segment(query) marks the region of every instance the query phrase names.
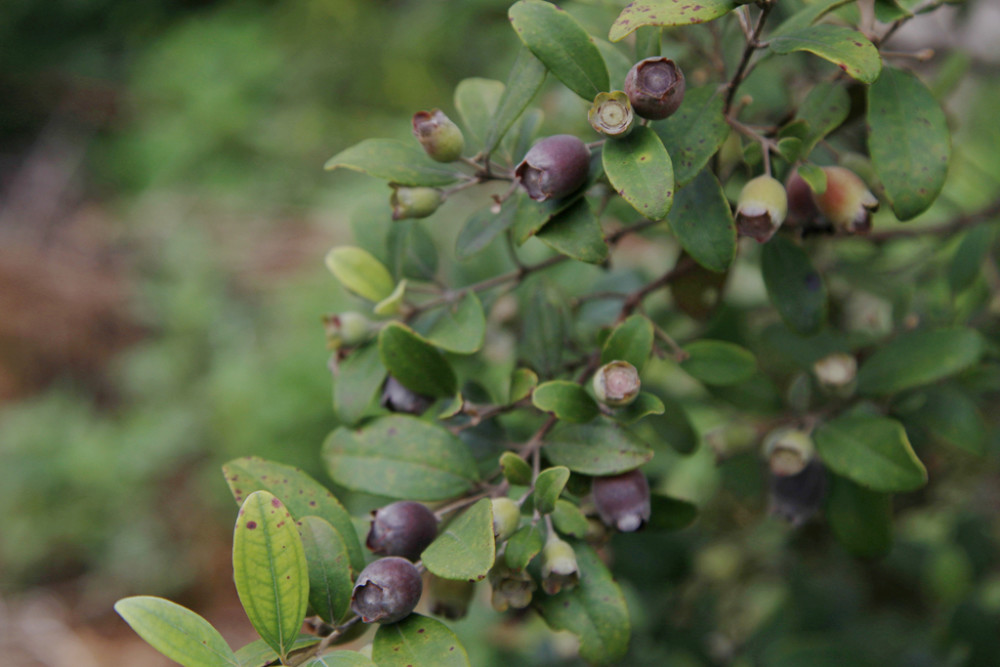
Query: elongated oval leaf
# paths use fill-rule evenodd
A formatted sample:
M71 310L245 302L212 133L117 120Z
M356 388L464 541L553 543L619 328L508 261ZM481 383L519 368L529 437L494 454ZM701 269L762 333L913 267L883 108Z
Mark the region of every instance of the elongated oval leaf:
M471 78L460 81L455 90L454 97L454 102L465 127L465 135L466 145L471 146L476 150L483 146L491 120L495 113L504 91L504 86L503 82L482 78Z
M712 385L731 385L746 381L756 373L757 367L756 359L750 351L738 345L724 341L702 340L687 345L683 348L688 357L679 364L685 372L704 383Z
M576 423L585 423L595 418L599 413L598 407L593 398L579 385L573 382L562 380L557 380L543 383L536 387L532 395L532 402L538 409L552 413L561 420Z
M615 409L613 417L616 421L626 426L630 425L641 420L646 417L652 415L662 415L665 411L664 405L660 398L649 392L640 392L637 398L631 403L623 407Z
M504 202L499 212L494 212L492 204L471 215L462 228L456 239L455 253L458 260L466 260L485 248L499 235L503 233L513 225L517 213L520 199L511 196Z
M552 217L550 221L536 233L536 237L554 250L579 261L598 265L607 259L609 251L599 223L586 200L581 198L563 211Z
M901 401L901 405L893 407L893 413L903 421L909 435L915 440L921 435L928 439L961 449L976 455L984 455L986 451L988 430L972 398L956 387L946 385L926 388L915 395Z
M674 178L671 158L657 134L650 128L637 125L626 138L606 141L602 153L603 167L613 187L636 211L648 219L657 220L666 217L673 203Z
M325 441L322 454L329 473L334 481L348 488L393 498L430 501L448 499L466 492L478 478L475 461L466 445L442 427L405 415L392 415L375 420L358 431L341 427L332 432Z
M131 626L134 631L155 649L170 659L186 667L241 667L237 657L218 631L206 620L196 613L182 606L159 597L147 596L136 596L119 600L114 606L117 613Z
M630 316L617 325L603 345L601 356L601 363L605 364L617 360L625 361L631 364L641 372L652 352L654 333L652 323L643 315L636 314Z
M819 24L786 32L773 38L770 43L770 49L779 54L787 54L798 51L810 52L833 63L854 79L870 84L878 78L882 65L880 56L875 46L861 33L846 27L829 24Z
M649 446L630 431L610 424L602 423L590 425L566 425L557 427L547 438L544 451L551 463L568 467L571 471L589 475L611 475L635 469L652 458L653 453Z
M531 483L532 470L530 464L513 452L508 451L503 453L500 457L499 462L504 475L508 482L512 484L526 486Z
M814 438L817 450L825 464L834 472L876 491L889 492L913 491L927 483L927 471L912 449L904 429L900 423L892 419L867 415L852 414L839 417L824 424L815 431Z
M469 658L465 649L455 634L445 625L439 621L419 614L412 614L398 623L378 626L373 643L373 659L379 667L470 667Z
M539 379L536 373L530 369L524 368L519 368L513 372L510 385L509 402L514 403L528 397L537 385Z
M552 376L559 368L569 325L564 298L552 287L544 283L538 288L533 290L528 297L527 304L524 310L523 325L521 336L521 353L541 376Z
M411 144L391 139L368 139L346 149L328 160L324 167L327 170L345 168L363 173L395 183L408 186L441 186L449 184L457 180L460 174L449 166L434 161L415 143Z
M617 42L639 28L646 26L677 26L703 23L719 18L737 7L740 3L730 0L700 0L696 3L685 0L636 0L625 7L611 27L609 37L612 42Z
M375 663L365 656L355 651L343 650L339 650L312 659L307 662L302 664L302 667L376 667Z
M676 187L681 188L696 177L729 136L730 128L724 116L724 96L715 85L687 90L680 108L672 116L654 125L656 132L661 139L671 158Z
M955 374L969 367L978 361L984 350L984 340L975 330L957 327L915 331L903 335L881 347L864 362L858 372L858 392L869 395L880 395L889 394L931 383Z
M555 528L562 534L581 539L585 537L589 529L589 521L578 506L562 498L556 500L551 516Z
M299 634L307 609L309 589L309 574L303 547L294 518L278 498L266 491L256 491L248 496L241 508L234 533L233 556L233 574L238 596L251 623L262 639L282 657L287 656Z
M262 640L256 640L240 648L236 653L241 667L269 667L279 660L279 656ZM313 646L321 641L319 637L302 633L293 643L291 653Z
M320 517L331 524L341 536L349 553L351 565L357 573L365 566L365 557L355 531L350 514L330 491L297 468L254 457L245 457L227 462L222 468L227 483L238 505L242 505L245 498L255 491L262 490L267 491L280 499L296 520L312 515Z
M787 325L799 333L808 335L817 332L825 321L827 309L827 292L824 282L804 250L790 240L782 236L775 236L762 248L761 261L762 276L770 299Z
M422 553L421 560L430 572L444 579L478 581L484 579L495 560L495 543L491 502L487 497L478 501L455 518Z
M810 91L797 112L797 118L807 123L807 134L803 139L802 156L808 156L817 143L839 126L847 119L850 109L850 101L849 96L844 86L835 82L820 82Z
M388 372L407 388L421 395L438 398L453 396L457 389L457 381L449 363L436 348L404 324L397 322L391 322L383 328L379 335L378 342L381 359Z
M610 573L597 554L589 545L574 544L580 576L579 585L553 596L546 596L538 604L539 611L549 626L556 630L566 630L577 636L580 641L580 656L589 662L603 664L613 663L622 659L626 653L631 630L627 606L620 589Z
M868 144L873 164L896 216L901 220L908 220L928 209L942 189L947 172L950 155L950 136L945 116L934 96L914 74L886 66L879 78L869 89L867 117L868 125Z
M567 87L589 103L600 92L610 90L607 69L601 54L582 26L565 11L550 3L537 0L521 0L510 7L508 15L520 39L545 66Z
M889 552L892 544L892 532L891 528L892 510L891 496L862 487L840 476L831 476L831 486L826 509L826 515L833 533L837 540L852 554L863 557L879 557Z
M542 514L550 514L555 508L556 502L565 487L570 475L569 469L563 466L556 466L542 471L535 480L533 498L535 509Z
M488 154L494 150L540 89L544 81L547 71L545 65L526 47L522 47L513 65L501 97L489 124L483 149Z
M316 516L307 516L298 521L299 530L308 566L309 582L309 602L312 609L326 622L335 624L341 621L348 610L353 587L351 563L345 540L330 523Z
M475 292L469 291L457 303L442 309L442 316L432 327L427 335L427 340L442 349L459 354L472 354L481 348L485 340L486 320L482 305Z
M690 256L703 267L716 272L725 272L734 259L736 250L736 230L730 206L724 195L721 185L710 170L704 170L689 183L678 191L668 218L669 225L680 243Z
M344 359L339 362L334 383L334 397L333 402L334 410L341 422L348 424L353 424L360 420L367 410L373 398L381 387L386 377L386 370L382 362L378 345L373 342L354 350Z
M544 539L541 527L537 524L532 524L521 527L508 541L504 553L506 565L513 570L523 570L530 562L544 547Z
M346 289L374 302L379 302L391 295L396 286L388 270L378 259L362 248L341 245L330 250L325 259L326 266Z

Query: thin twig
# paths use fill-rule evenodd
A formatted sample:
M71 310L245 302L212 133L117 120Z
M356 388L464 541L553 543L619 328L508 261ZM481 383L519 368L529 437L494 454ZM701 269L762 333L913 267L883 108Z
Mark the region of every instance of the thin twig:
M747 42L740 61L734 74L727 85L727 90L724 107L724 112L727 116L730 109L737 90L744 79L752 56L756 49L760 47L759 39L768 16L773 5L769 2L763 5L754 30Z

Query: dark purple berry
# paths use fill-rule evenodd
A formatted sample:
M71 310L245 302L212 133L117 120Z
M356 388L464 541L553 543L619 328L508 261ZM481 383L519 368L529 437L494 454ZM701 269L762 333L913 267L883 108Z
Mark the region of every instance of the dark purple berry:
M528 152L515 170L516 178L531 198L537 201L563 197L574 192L584 184L588 176L590 160L590 151L581 139L572 135L562 134L545 138L536 143Z
M376 554L388 556L399 556L414 561L419 560L421 553L437 537L437 521L433 513L423 504L413 501L399 501L381 508L373 512L373 518L366 542L367 547Z
M420 573L410 561L397 557L386 557L373 562L363 570L356 580L351 599L351 609L362 618L365 623L377 622L381 624L396 623L410 614L419 602L422 592L422 581Z
M819 459L814 458L796 475L770 475L770 499L771 513L784 519L795 526L801 525L819 510L824 500L827 489L826 471Z
M627 74L624 84L624 89L636 114L649 120L661 120L671 115L680 107L685 91L685 81L683 73L673 61L665 57L651 57L636 63Z
M638 530L650 519L651 507L649 487L645 475L637 469L619 475L606 477L594 477L592 487L592 492L595 505L602 522L623 532L632 532Z
M389 375L384 384L380 404L390 411L418 415L426 411L434 401L432 399L412 391L401 384L393 376Z

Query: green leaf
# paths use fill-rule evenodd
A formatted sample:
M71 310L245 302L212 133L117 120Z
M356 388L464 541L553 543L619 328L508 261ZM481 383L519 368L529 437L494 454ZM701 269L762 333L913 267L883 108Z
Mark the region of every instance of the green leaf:
M986 452L988 429L973 400L960 389L950 386L937 386L928 388L893 407L893 413L902 419L909 434L915 438L914 430L937 442L962 449L973 454L983 456Z
M838 7L852 2L855 0L822 0L810 3L777 26L771 34L771 38L794 32L810 26L820 18Z
M556 502L565 487L570 475L569 469L562 466L556 466L542 471L536 479L533 494L533 498L535 509L542 514L549 514L554 511Z
M762 276L770 299L787 325L796 332L807 335L817 332L825 322L827 309L827 290L820 275L813 266L809 257L804 250L792 241L782 236L775 236L762 248L761 261Z
M327 653L303 663L301 667L376 667L376 663L372 662L369 658L357 652L342 649L334 652Z
M731 385L746 381L756 373L757 367L756 359L750 351L738 345L729 342L710 340L700 340L687 345L683 348L688 357L679 364L682 369L697 380L709 385Z
M523 193L519 193L516 198L516 209L512 228L515 240L518 244L522 244L537 233L560 213L579 201L586 186L579 191L561 199L551 199L541 202L536 202Z
M495 113L505 88L503 82L482 78L469 78L460 81L456 87L454 95L454 102L465 127L465 137L466 145L473 147L477 150L484 145L491 121Z
M609 40L613 42L619 41L637 29L646 26L678 26L705 23L723 16L741 4L733 0L701 0L695 4L682 0L636 0L625 7L612 25L609 34Z
M655 391L656 395L660 398L664 411L662 415L652 417L644 422L650 426L657 437L663 440L671 447L682 454L692 453L697 448L699 441L699 436L692 425L687 413L678 401L662 391Z
M579 384L561 379L543 383L536 387L532 395L532 402L538 409L555 414L560 420L577 423L584 423L592 420L599 414L599 410L595 402Z
M665 120L654 124L656 131L670 155L674 170L674 180L678 188L682 188L693 180L705 167L729 136L729 125L723 112L725 97L716 86L706 86L687 91L678 111Z
M914 74L886 66L879 78L869 89L867 117L869 150L875 170L881 181L896 217L907 221L928 209L942 189L947 172L950 155L950 136L945 116L934 96Z
M568 467L572 471L589 475L611 475L635 469L652 458L653 453L649 446L628 430L608 423L589 425L561 425L555 428L545 441L544 452L551 463Z
M605 142L602 153L603 168L613 187L638 213L651 220L657 220L666 217L673 203L674 176L671 158L659 137L651 128L637 125L626 137Z
M579 507L568 501L560 498L556 500L554 508L551 513L551 515L555 528L562 534L581 539L585 537L589 529L589 524L587 519Z
M524 314L521 341L521 352L527 360L541 376L550 376L556 373L560 368L568 326L565 300L553 289L544 283L539 287L531 291Z
M491 118L483 149L486 154L491 153L521 115L542 86L547 72L546 67L527 48L522 47L519 51L494 114Z
M683 529L692 524L697 517L697 506L689 502L657 494L651 494L651 511L650 518L646 529L653 530L674 531Z
M491 501L487 498L482 498L454 519L422 553L421 559L425 567L432 573L444 579L478 581L484 579L495 560L495 540L493 530L493 519Z
M603 345L601 356L601 364L605 364L615 360L625 361L629 363L641 372L652 352L654 334L652 323L644 315L634 314L617 325Z
M386 376L386 370L381 361L378 344L372 343L354 350L345 358L338 363L334 386L334 410L340 420L347 424L353 424L360 420L367 410L373 398L382 386Z
M914 491L927 483L927 471L914 452L900 423L892 419L862 414L848 414L821 425L814 434L816 448L824 463L834 472L876 491L889 492Z
M627 426L637 422L650 415L661 415L666 411L663 402L654 394L647 392L641 392L632 403L615 410L614 415L614 419L620 423Z
M387 250L387 260L391 273L399 278L410 277L424 281L433 281L438 268L438 257L437 248L432 237L419 220L406 219L392 222L385 240Z
M825 193L827 185L827 181L826 172L820 167L816 165L807 163L799 166L797 170L799 175L816 195L821 195Z
M526 486L530 485L532 473L531 466L523 459L513 452L507 451L502 454L499 461L504 476L510 484Z
M341 621L349 608L353 585L350 559L345 540L337 530L328 522L316 516L306 516L298 521L300 535L308 567L309 585L309 605L326 622L335 624Z
M854 79L870 84L878 78L882 65L880 56L875 46L861 33L846 27L829 24L820 24L788 31L772 38L770 42L770 50L783 55L799 51L809 52L833 63Z
M963 237L955 251L948 268L947 277L949 286L953 294L957 294L971 286L982 270L983 263L993 247L996 235L995 226L981 225L969 230Z
M938 329L913 331L902 335L876 350L862 365L857 375L858 392L867 395L885 395L935 382L962 371L976 363L984 350L984 341L976 330L959 327Z
M297 468L254 457L246 457L230 461L222 466L223 473L237 504L241 506L245 498L255 491L264 490L276 496L292 514L297 521L311 515L320 517L331 524L342 537L350 555L351 566L358 572L365 566L365 557L355 531L351 516L339 501L328 489Z
M802 140L796 137L786 137L778 140L777 145L777 150L780 156L790 163L792 163L798 160L803 150L803 144Z
M620 589L598 555L589 545L575 544L574 549L576 553L580 576L579 584L571 589L552 596L543 597L538 604L539 611L549 626L555 630L566 630L577 636L580 642L579 656L590 663L607 664L621 660L626 653L631 632L628 610Z
M837 476L831 476L831 484L826 509L826 515L833 533L837 540L851 553L857 556L872 558L882 556L890 551L892 544L892 503L890 494L876 492L858 485L847 479Z
M495 212L492 204L474 213L464 224L456 239L455 253L458 260L462 261L468 259L488 246L496 237L509 229L514 222L521 200L516 197L510 197L502 205L499 212Z
M236 653L239 663L243 667L267 667L279 660L279 656L262 640L256 640L240 648ZM293 643L290 653L294 654L297 651L308 648L317 644L322 640L318 636L302 633Z
M457 390L457 381L449 363L437 349L407 326L398 322L391 322L385 326L379 334L378 343L381 359L389 373L408 389L422 395L437 398L451 397Z
M842 85L836 82L823 81L814 86L798 109L797 118L805 121L808 125L808 132L803 139L802 156L808 156L817 143L838 127L847 119L850 109L850 100L846 88Z
M533 371L526 368L519 368L514 371L512 375L510 389L510 403L515 403L529 396L538 383L538 375Z
M442 309L442 316L431 328L426 337L428 341L440 348L458 354L472 354L481 348L485 340L486 324L485 315L480 300L474 291L468 291L460 301Z
M507 542L504 554L507 566L513 570L523 570L530 562L542 549L544 545L544 540L541 527L537 524L532 524L520 527Z
M449 499L467 492L478 478L476 465L467 445L440 426L406 415L392 415L375 420L358 431L341 427L331 433L324 443L322 455L328 471L334 481L350 489L393 498L428 501Z
M368 139L346 149L328 160L324 167L327 170L345 168L363 173L401 185L410 186L428 186L433 187L447 185L458 179L459 173L450 167L432 160L415 142L412 144L390 139Z
M728 276L728 272L714 272L700 265L696 265L690 269L675 275L669 286L670 293L676 308L693 319L704 322L710 318L721 300ZM690 256L685 252L681 252L674 266L688 262Z
M603 39L592 37L592 39L600 51L608 70L610 82L616 84L612 87L622 87L624 81L634 62L632 58L625 55L619 47Z
M163 655L185 667L241 667L237 657L218 631L205 619L191 610L162 598L149 596L135 596L119 600L114 606L115 610L132 628L143 639Z
M238 596L251 623L260 636L282 657L286 657L298 636L306 613L309 591L309 573L302 543L293 517L277 497L265 491L256 491L247 497L241 508L234 533L233 556L233 575Z
M325 259L326 266L342 285L351 292L355 293L372 302L379 302L391 295L396 285L387 268L375 257L363 249L350 246L340 246L330 250Z
M373 313L380 316L392 316L399 313L405 296L407 281L404 279L399 282L388 296L373 306Z
M567 87L589 103L600 92L610 90L607 69L601 54L582 26L565 11L552 4L538 0L522 0L510 7L508 14L514 28L521 40L544 65Z
M581 197L573 204L555 216L535 234L537 238L556 251L579 261L598 265L607 259L609 251L599 223L586 200Z
M398 623L379 626L374 638L372 656L378 667L471 667L468 654L456 635L444 624L432 618L417 614L412 614Z
M670 226L681 245L694 260L707 269L717 272L725 272L734 259L736 251L736 229L731 209L720 184L712 172L706 169L677 192L668 220Z

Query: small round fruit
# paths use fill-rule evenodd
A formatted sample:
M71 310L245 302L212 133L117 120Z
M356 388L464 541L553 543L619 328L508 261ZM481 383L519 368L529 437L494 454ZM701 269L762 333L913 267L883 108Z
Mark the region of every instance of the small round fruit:
M623 137L631 131L634 123L634 114L627 95L623 91L598 92L588 113L588 119L591 125L596 131L611 137Z
M419 415L426 411L434 401L432 399L412 391L403 385L395 377L388 375L384 384L380 402L381 406L393 412Z
M615 527L622 532L633 532L642 527L649 519L651 512L650 492L647 479L641 471L637 469L619 475L603 477L594 477L592 485L592 493L595 507L602 522L609 526Z
M785 189L779 181L768 175L762 175L748 181L744 186L738 198L736 217L738 233L742 236L748 236L761 243L768 241L784 221L788 210L788 201Z
M364 568L356 580L351 599L351 609L366 623L390 624L401 620L410 614L419 602L422 592L422 580L419 571L410 561L399 557L387 557L375 561Z
M437 521L433 513L423 504L413 501L398 501L385 506L373 512L373 520L365 543L374 554L403 557L413 561L419 560L421 553L437 536Z
M437 162L451 162L459 158L464 148L464 136L456 124L452 121L439 109L434 109L430 111L421 111L414 114L412 121L413 133L429 156Z
M635 112L641 117L652 120L659 120L669 117L678 109L682 102L685 90L685 78L679 67L671 60L665 57L649 57L635 64L627 74L624 84L624 89Z
M550 136L539 141L529 150L522 161L515 169L515 177L531 198L537 201L563 197L574 192L586 182L590 163L590 151L581 139L573 135L563 134Z
M637 398L641 385L638 372L635 367L628 362L616 360L602 366L595 372L592 382L593 391L598 400L607 405L616 407L627 405Z

